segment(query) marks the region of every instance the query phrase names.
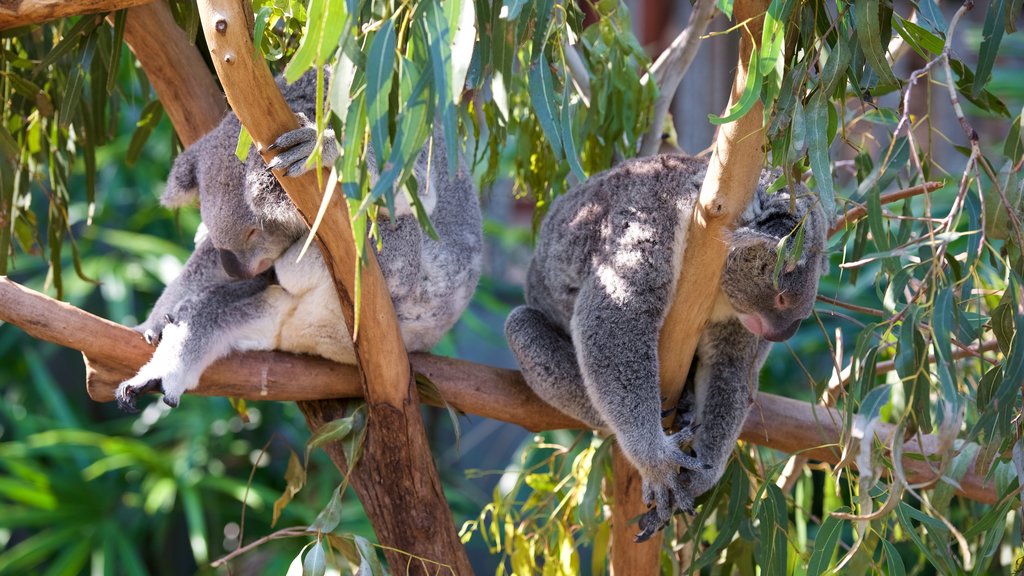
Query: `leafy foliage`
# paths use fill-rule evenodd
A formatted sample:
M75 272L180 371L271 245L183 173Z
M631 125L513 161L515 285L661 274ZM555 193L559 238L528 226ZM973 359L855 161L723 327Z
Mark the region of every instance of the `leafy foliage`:
M665 533L664 571L807 573L1011 573L1002 551L1021 557L1017 495L1019 483L1021 392L1024 370L1021 204L1023 195L1020 81L1002 57L1021 52L1015 32L1021 1L994 1L980 17L927 0L904 4L859 0L831 3L772 0L742 99L714 123L739 117L761 100L771 161L788 181L807 180L830 211L860 211L841 226L832 245L833 274L821 286L830 301L768 367L762 386L835 406L844 428L841 465L784 466L791 457L742 444L719 485L702 499L697 517L680 519ZM411 166L423 145L445 146L452 161L463 146L484 186L509 177L516 195L535 199L534 223L571 184L635 154L647 126L657 87L641 80L650 62L631 32L630 16L616 0L596 1L597 22L588 26L574 3L507 1L256 0L254 37L260 53L289 78L328 64L333 71L318 129L334 128L343 151L334 170L359 215L358 229L372 229L374 212L403 192L419 207ZM235 420L225 406L176 413L158 433L136 439L123 420L89 431L83 411L62 401L63 389L10 386L1 409L0 572L73 571L98 563L143 573L160 551L148 552L124 526L163 536L183 531L194 563L208 562L226 501L236 506L243 488L263 530L280 516L298 527L281 533L307 542L287 551L299 570L316 574L331 568L381 573L372 543L362 537L333 480L307 498L327 505L320 513L301 502L308 469L281 449L272 474L258 471L251 485L228 479L218 453L241 459L259 444L243 424L233 440L211 433L205 422ZM124 14L108 23L89 15L0 36L0 275L12 271L77 303L99 300L106 316L127 322L139 311L131 285L155 291L187 252L166 240L176 228L151 205L127 215L110 166L165 164L174 148L158 103L122 42ZM606 442L551 432L527 443L481 514L463 528L466 540L481 539L500 562L499 573L602 573L607 565ZM29 354L0 369L37 383L52 381L41 356ZM966 477L995 485L996 503L982 504L954 495ZM933 486L915 485L902 463L927 462L942 476ZM345 437L355 451L360 425L348 419L319 432L318 439ZM193 38L199 26L194 4L175 2L175 17ZM929 459L902 444L904 438L926 439L943 450ZM371 149L383 171L372 184L364 169ZM26 389L47 415L26 417ZM932 182L928 195L899 192ZM284 476L288 496L271 506ZM444 138L432 141L433 124L444 126ZM182 228L195 228L194 216L183 215ZM124 230L103 225L129 218ZM734 34L749 34L746 23L738 22Z

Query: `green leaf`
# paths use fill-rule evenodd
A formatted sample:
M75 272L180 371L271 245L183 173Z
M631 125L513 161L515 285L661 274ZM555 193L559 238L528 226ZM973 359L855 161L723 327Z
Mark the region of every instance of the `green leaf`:
M253 140L251 136L244 125L241 125L235 150L235 155L238 160L243 163L245 162L248 156Z
M541 53L535 62L531 64L528 73L528 88L533 109L556 158L560 160L562 158L563 146L559 130L555 123L558 113L555 103L555 98L549 66L545 54Z
M324 533L329 533L334 531L340 523L342 511L343 485L334 490L332 497L327 506L320 511L313 523L309 526L308 530Z
M888 539L880 538L882 544L884 549L888 570L887 572L888 576L905 576L906 572L905 566L902 558L895 546Z
M598 504L602 489L602 481L605 476L606 469L610 461L611 447L613 443L609 438L605 438L595 452L592 458L585 491L578 508L578 514L581 525L586 529L590 530L594 529L602 518L602 511Z
M727 111L725 116L717 116L713 114L709 114L709 121L715 125L720 125L732 122L744 116L752 107L759 97L763 80L758 65L760 59L757 51L752 51L748 68L748 72L747 81L743 92L738 102L735 103L731 109Z
M1021 137L1021 129L1022 115L1018 113L1018 116L1011 122L1009 132L1003 148L1003 155L1007 158L1015 165L1019 163L1024 155L1024 142Z
M786 574L788 561L788 545L786 535L788 524L788 518L785 497L779 488L773 482L768 482L765 486L765 498L756 512L760 523L760 539L758 551L758 561L764 574Z
M284 74L289 83L294 82L308 69L321 66L326 63L339 44L342 33L348 28L349 16L344 2L328 0L310 0L307 15L306 28L300 42L300 46L289 63ZM392 45L392 57L395 49Z
M1004 21L1006 14L1004 7L1005 0L993 0L986 11L986 16L982 31L983 40L980 47L977 67L975 69L975 76L971 94L975 98L979 97L991 77L992 71L994 65L1005 28Z
M371 143L378 163L388 158L390 153L389 100L395 67L396 32L393 21L387 19L374 36L368 54L366 75L367 79L366 96L368 102L367 115L370 125Z
M86 70L90 68L91 62L96 49L97 35L92 33L86 40L81 52L81 57L79 61L71 66L71 69L60 105L60 111L58 116L60 128L65 128L69 126L73 117L72 111L74 107L83 105L80 98L85 79Z
M475 2L471 0L463 0L458 6L457 22L455 20L450 51L452 56L451 77L451 88L452 102L456 105L460 103L474 54L474 48L476 44L476 23ZM446 7L453 2L446 2Z
M854 6L855 28L859 42L867 61L878 77L880 86L891 87L899 85L885 56L885 49L888 44L889 38L882 38L879 18L880 12L880 0L856 0Z
M562 104L560 111L560 124L561 132L560 137L564 145L564 152L573 173L581 183L585 180L586 176L580 163L579 156L572 130L572 120L573 112L570 100L571 89L570 87L571 83L567 79L563 84Z
M109 59L107 80L105 88L107 94L112 94L117 82L119 66L127 15L127 10L120 10L114 13L114 33L112 41L112 48Z
M813 550L807 566L807 576L817 576L823 574L828 570L836 550L843 527L845 522L830 513L825 519L815 537ZM834 511L840 513L851 513L850 508L844 506Z
M816 188L826 214L833 214L835 210L835 195L833 186L829 156L830 144L828 130L828 123L829 109L832 105L825 92L818 92L811 100L805 112L805 118L807 139L808 159L815 178Z
M882 407L889 402L891 394L891 384L884 384L869 391L860 404L857 413L871 420L878 417Z
M1016 22L1019 17L1024 6L1024 0L1011 0L1005 4L1005 12L1004 16L1005 26L1005 31L1007 34L1011 34L1016 31Z
M430 3L425 11L424 18L428 38L431 68L433 72L433 89L436 93L438 110L442 123L447 153L449 175L454 176L458 167L457 129L451 81L448 76L452 61L452 56L448 25L439 6L435 3Z
M383 576L385 573L378 557L371 543L361 536L353 535L353 538L360 557L359 575Z
M313 542L303 561L302 568L302 576L323 576L326 572L326 559L324 550L320 540Z
M157 98L146 104L141 113L127 150L125 159L125 163L130 166L134 165L141 153L145 144L162 117L163 113L163 106Z
M307 461L312 450L326 443L343 440L350 434L353 428L354 421L352 415L344 418L340 418L324 424L316 430L306 444L305 459Z

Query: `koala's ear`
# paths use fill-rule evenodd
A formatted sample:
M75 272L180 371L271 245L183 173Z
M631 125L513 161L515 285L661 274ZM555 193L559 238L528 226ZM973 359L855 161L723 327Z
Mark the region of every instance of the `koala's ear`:
M161 197L161 204L169 208L175 208L191 204L197 201L199 193L198 166L200 155L199 146L193 145L184 150L176 159L170 172L165 190Z
M746 227L742 227L737 229L733 232L730 244L730 248L735 249L745 248L760 245L773 249L779 244L779 239L767 234Z

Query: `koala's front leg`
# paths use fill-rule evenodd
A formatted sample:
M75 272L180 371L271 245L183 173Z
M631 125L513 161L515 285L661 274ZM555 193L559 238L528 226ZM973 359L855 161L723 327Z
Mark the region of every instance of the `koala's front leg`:
M316 149L317 141L317 129L304 114L300 113L298 115L302 127L285 133L270 145L268 149L278 152L268 165L272 170L281 169L288 176L297 176L313 168L306 164ZM333 164L338 155L337 146L333 130L327 128L323 135L321 155L323 165L329 167Z
M766 358L770 343L749 332L736 320L710 324L701 336L697 353L698 363L692 389L685 390L678 409L683 420L692 415L695 434L693 449L708 469L684 469L679 472L679 481L688 498L695 499L716 485L719 481L738 439L744 421L749 411L758 380L758 373ZM637 539L645 539L664 526L661 516L652 510L640 519L641 533Z
M282 312L287 308L286 296L279 287L268 287L268 280L263 276L216 285L196 296L186 315L163 327L163 333L159 344L150 361L142 367L134 377L122 383L115 392L119 408L128 411L135 411L137 398L144 393L160 390L164 395L164 403L176 407L182 394L196 387L201 375L210 364L236 350L246 348L270 349L273 345Z
M216 250L208 239L204 239L197 246L187 261L181 274L165 287L146 320L132 329L143 335L147 342L155 346L159 343L164 328L169 321L173 321L191 299L212 286L230 281L230 277L225 273L220 263Z
M666 523L675 509L693 510L693 498L679 483L679 469L703 470L706 464L682 450L694 439L692 429L685 429L674 435L666 435L662 429L658 358L658 333L667 290L661 299L652 290L642 295L628 286L621 292L611 291L598 278L590 278L577 295L572 322L572 336L587 392L598 411L615 433L620 447L642 476L645 500L656 504L660 520Z
M605 429L607 425L591 404L577 363L575 350L572 342L564 332L548 320L539 310L526 306L520 306L512 311L505 323L505 334L510 348L515 355L525 380L530 387L542 400L565 414L573 417L594 429Z

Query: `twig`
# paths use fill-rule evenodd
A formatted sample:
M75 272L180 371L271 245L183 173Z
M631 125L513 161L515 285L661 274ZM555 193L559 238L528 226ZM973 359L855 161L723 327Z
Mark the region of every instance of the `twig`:
M285 538L314 535L305 527L291 527L276 531L268 535L262 537L245 546L239 548L212 562L210 566L216 568L221 566L236 557L273 540Z
M639 156L648 156L656 153L659 148L665 120L669 108L680 83L696 55L702 35L717 11L714 0L697 0L686 27L657 59L647 74L642 78L641 82L649 82L653 80L659 88L659 95L655 105L650 126L642 141Z
M860 306L848 303L820 294L816 298L818 301L835 306L853 311L881 318L888 318L890 314L874 309Z
M929 193L944 186L943 182L936 182L932 181L884 194L880 195L880 204L884 205L922 194ZM828 234L830 237L840 232L867 215L867 207L858 205L844 213L829 230Z

